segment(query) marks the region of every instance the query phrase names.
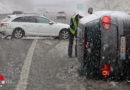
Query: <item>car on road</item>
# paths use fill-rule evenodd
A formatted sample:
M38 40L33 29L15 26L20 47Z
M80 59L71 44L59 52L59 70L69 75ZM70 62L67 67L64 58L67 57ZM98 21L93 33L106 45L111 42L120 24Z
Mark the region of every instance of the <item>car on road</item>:
M56 17L58 19L66 19L66 13L63 11L59 12L57 12Z
M81 71L82 71L86 72L84 74L91 78L96 77L94 78L100 77L98 78L113 79L120 79L124 80L126 79L130 81L130 15L127 14L127 13L116 11L97 11L99 12L94 12L94 13L85 17L80 20L78 30L78 48L77 46L78 52L78 60L81 62L82 66Z
M14 15L15 15L18 14L16 15L21 14L25 14L21 11L15 11L11 14Z
M69 27L69 25L61 23L57 23L43 16L31 15L11 15L6 18L7 19L2 20L0 25L1 25L0 33L1 32L5 34L5 36L9 36L10 35L14 38L19 39L25 36L46 36L59 37L61 39L67 39L69 36L69 31L68 33Z

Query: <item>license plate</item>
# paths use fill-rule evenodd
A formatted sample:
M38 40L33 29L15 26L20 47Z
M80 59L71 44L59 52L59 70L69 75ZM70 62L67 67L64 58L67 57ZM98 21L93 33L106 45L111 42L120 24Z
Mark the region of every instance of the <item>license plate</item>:
M125 60L126 58L126 37L125 36L121 36L120 41L120 58L121 60Z

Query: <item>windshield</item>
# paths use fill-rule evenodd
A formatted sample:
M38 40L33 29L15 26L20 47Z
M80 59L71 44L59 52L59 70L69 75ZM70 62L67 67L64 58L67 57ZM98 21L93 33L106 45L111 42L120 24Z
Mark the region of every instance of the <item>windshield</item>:
M130 90L130 0L0 0L0 90Z

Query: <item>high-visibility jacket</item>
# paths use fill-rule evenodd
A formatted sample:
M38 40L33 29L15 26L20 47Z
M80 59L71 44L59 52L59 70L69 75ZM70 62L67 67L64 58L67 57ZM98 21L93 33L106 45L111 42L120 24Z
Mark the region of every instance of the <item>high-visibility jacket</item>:
M74 35L76 32L77 27L78 25L77 26L76 16L73 16L72 18L72 22L74 26L74 28L70 27L70 32Z

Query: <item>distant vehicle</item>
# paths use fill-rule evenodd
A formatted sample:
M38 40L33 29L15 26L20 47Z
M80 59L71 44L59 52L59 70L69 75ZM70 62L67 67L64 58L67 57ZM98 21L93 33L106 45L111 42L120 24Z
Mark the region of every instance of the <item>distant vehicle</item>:
M63 11L59 12L58 12L56 16L57 19L66 19L66 13Z
M23 12L21 11L15 11L11 14L13 15L18 14L23 14Z
M126 79L130 81L130 15L127 14L127 13L115 11L98 11L81 19L79 23L78 34L78 48L77 46L78 52L78 58L80 62L84 65L82 69L83 70L85 70L85 75L87 75L87 77L94 78L92 77L98 78L96 77L103 78L117 79L121 79L125 80Z
M19 39L25 36L50 36L59 37L61 39L67 39L69 36L69 31L68 33L69 27L69 25L61 23L57 23L43 16L26 15L25 15L10 15L12 16L8 16L6 19L2 20L1 25L0 33L1 32L5 34L5 36L11 35L14 38Z

